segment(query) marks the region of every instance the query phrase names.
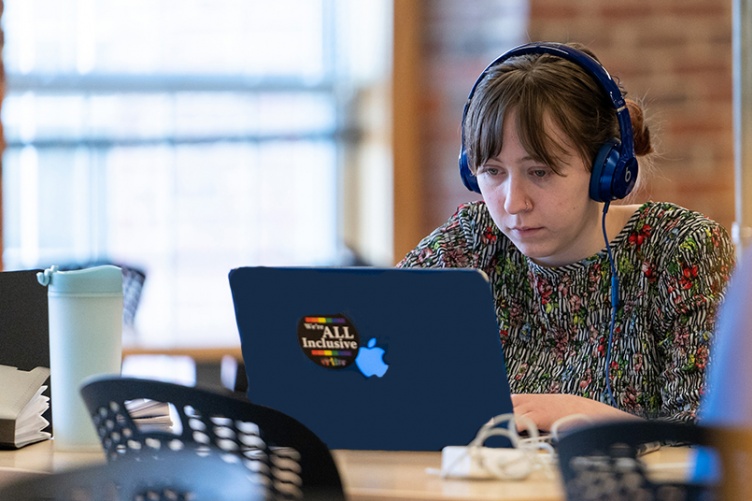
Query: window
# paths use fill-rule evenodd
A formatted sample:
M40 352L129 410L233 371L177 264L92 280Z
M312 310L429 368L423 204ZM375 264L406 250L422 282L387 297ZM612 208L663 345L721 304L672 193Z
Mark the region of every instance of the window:
M358 119L360 96L382 88L388 72L388 13L382 0L355 3L341 0L6 0L3 18L7 88L2 110L6 147L3 158L4 266L6 270L108 261L144 269L147 277L131 341L146 346L237 344L237 335L227 279L230 268L247 265L325 265L341 263L347 249L346 214L360 212L350 179L360 151L368 150L366 124ZM382 211L367 215L376 234L369 237L389 245L388 166L381 165L365 167L385 195ZM381 251L384 262L391 261L387 251Z

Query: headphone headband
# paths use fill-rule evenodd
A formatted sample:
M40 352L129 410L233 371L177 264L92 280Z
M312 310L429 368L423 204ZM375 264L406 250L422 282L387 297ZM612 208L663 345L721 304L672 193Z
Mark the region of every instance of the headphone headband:
M637 171L637 163L634 155L633 134L631 121L625 100L618 86L604 67L597 61L586 53L564 44L548 42L537 42L519 46L504 53L489 64L474 83L464 106L461 126L462 144L459 159L460 172L464 184L470 190L480 193L476 178L469 166L465 144L464 126L469 107L477 88L491 69L514 57L532 54L548 54L568 60L576 64L593 77L608 96L616 112L620 133L620 142L610 142L603 146L596 157L593 167L589 195L595 200L604 202L625 197L632 189L636 181Z

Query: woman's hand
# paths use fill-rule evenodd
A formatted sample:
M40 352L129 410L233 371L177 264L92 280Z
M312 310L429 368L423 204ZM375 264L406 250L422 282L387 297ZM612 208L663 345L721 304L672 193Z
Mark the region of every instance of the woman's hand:
M601 420L640 419L635 416L600 402L580 396L565 394L513 394L512 399L515 416L524 416L533 421L540 431L550 431L554 422L564 417L576 414L584 415L595 421Z

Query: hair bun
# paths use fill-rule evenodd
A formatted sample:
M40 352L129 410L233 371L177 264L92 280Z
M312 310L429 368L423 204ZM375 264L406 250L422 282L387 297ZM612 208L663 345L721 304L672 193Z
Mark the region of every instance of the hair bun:
M651 153L654 151L650 136L650 131L644 120L643 110L640 104L633 100L627 98L625 101L630 117L633 130L635 156L643 156Z

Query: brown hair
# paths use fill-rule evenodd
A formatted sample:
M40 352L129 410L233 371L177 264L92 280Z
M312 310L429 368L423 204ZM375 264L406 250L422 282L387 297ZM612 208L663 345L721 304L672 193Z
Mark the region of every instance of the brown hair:
M499 154L502 148L502 129L509 110L517 110L517 130L524 149L531 155L557 171L564 145L550 134L544 124L546 118L551 119L578 151L590 168L599 148L610 139L621 137L613 103L595 79L576 63L548 54L532 54L511 58L491 68L477 87L468 108L464 123L464 135L470 170L475 173L478 167ZM626 102L633 128L636 155L645 155L653 151L648 128L645 124L641 105L628 98ZM567 44L595 57L593 53L579 44Z

